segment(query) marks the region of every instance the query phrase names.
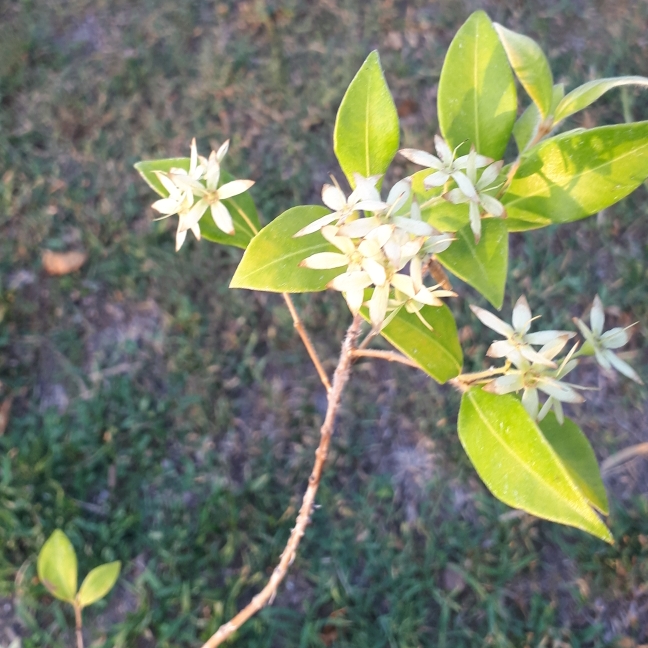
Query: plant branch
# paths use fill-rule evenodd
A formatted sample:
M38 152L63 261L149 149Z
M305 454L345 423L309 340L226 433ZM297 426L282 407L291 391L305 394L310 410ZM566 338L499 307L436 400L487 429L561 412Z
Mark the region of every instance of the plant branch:
M75 602L74 605L75 616L76 634L76 638L77 648L84 648L83 638L82 631L82 609L79 603Z
M419 365L405 356L393 351L372 350L362 349L357 349L352 352L354 358L362 357L382 359L387 361L400 363L415 368L420 369Z
M214 648L220 645L254 615L273 600L279 586L295 558L298 547L307 527L327 456L331 438L342 395L350 374L356 340L360 329L361 317L356 316L347 331L333 378L333 384L328 399L328 405L324 421L320 431L320 442L315 454L315 461L296 522L279 562L268 582L261 592L255 596L249 604L229 621L222 625L212 637L201 648Z
M293 320L294 326L298 333L313 363L320 378L328 393L331 393L331 384L314 347L312 343L290 296L288 293L282 293L284 299Z

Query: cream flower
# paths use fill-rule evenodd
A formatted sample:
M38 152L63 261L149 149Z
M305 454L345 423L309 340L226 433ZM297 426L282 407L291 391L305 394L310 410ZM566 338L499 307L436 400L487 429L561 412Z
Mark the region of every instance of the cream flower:
M591 329L584 324L579 318L573 318L579 328L586 341L580 353L584 355L594 355L600 366L607 370L614 368L620 373L638 383L643 384L642 380L633 368L627 363L616 356L612 351L625 345L630 340L627 332L630 327L623 328L617 327L603 333L605 315L602 303L598 295L594 299L590 314Z

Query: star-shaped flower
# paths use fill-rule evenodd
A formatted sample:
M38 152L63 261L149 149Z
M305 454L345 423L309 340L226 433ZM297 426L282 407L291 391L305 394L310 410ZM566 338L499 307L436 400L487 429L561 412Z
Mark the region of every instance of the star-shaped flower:
M622 328L618 326L603 333L605 315L602 303L598 295L594 299L590 314L591 330L580 318L573 318L586 341L580 353L584 355L594 355L600 366L607 370L613 368L623 375L642 385L642 380L633 368L627 363L616 356L612 351L625 345L630 340L627 332L630 327Z
M552 330L528 333L533 317L526 298L522 296L517 300L512 313L512 326L484 309L471 305L470 308L482 323L507 339L494 342L487 351L488 357L499 358L506 357L514 363L520 355L528 361L555 367L555 363L545 354L535 351L531 346L536 345L546 345L556 340L566 341L574 337L575 333L561 330Z
M493 189L492 185L496 180L503 165L503 161L494 162L484 169L481 177L477 180L477 169L478 157L474 148L468 156L466 171L466 176L469 182L457 183L458 187L443 195L446 199L454 204L469 203L469 221L477 244L481 236L481 208L488 215L495 217L505 217L505 209L501 202L486 192Z
M432 169L436 171L425 178L424 183L425 189L443 186L450 178L454 179L459 187L466 184L468 180L462 171L467 168L469 155L464 155L454 160L455 153L440 136L435 135L434 141L438 157L424 151L415 149L403 149L398 152L408 160L418 165ZM494 161L490 158L476 154L475 161L476 168L483 168Z
M530 362L519 354L513 361L516 369L508 368L505 374L496 378L485 386L483 390L497 394L506 394L523 390L522 403L529 414L534 420L539 420L539 390L558 402L581 403L584 399L576 390L574 385L569 384L559 381L565 374L564 368L552 369L556 366L553 360L564 347L567 342L567 338L559 337L544 345L537 354L542 357L542 362Z
M354 172L356 187L347 199L344 193L338 185L325 184L322 189L322 200L327 207L334 211L314 221L294 234L293 238L299 237L319 231L325 226L332 224L341 225L358 210L372 211L371 206L366 201L373 203L380 202L380 197L376 185L381 176L377 175L366 178Z

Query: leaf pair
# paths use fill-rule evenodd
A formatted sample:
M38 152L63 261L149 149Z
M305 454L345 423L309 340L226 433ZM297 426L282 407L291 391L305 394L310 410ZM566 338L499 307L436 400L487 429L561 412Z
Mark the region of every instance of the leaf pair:
M102 565L90 571L77 592L77 558L74 548L65 534L57 529L44 544L39 554L37 562L37 570L40 581L53 596L80 608L86 607L105 597L113 587L117 580L121 569L121 561L116 561Z

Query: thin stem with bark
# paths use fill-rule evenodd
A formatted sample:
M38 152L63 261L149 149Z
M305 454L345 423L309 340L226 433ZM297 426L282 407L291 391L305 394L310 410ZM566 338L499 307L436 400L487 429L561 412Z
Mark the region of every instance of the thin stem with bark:
M282 293L284 299L293 320L294 326L298 333L313 363L320 378L328 393L331 393L331 384L311 341L295 307L291 297L288 293Z
M75 618L76 634L76 638L77 648L84 648L82 629L82 610L81 605L77 602L74 603Z
M247 606L219 628L213 636L201 648L214 648L220 645L243 625L250 618L274 599L278 588L295 558L298 547L308 525L327 456L336 418L344 389L349 378L354 355L354 351L361 321L360 316L356 316L348 329L342 347L337 367L334 373L332 387L329 393L326 415L320 431L320 442L315 454L315 461L296 522L279 562L266 586L252 600Z

